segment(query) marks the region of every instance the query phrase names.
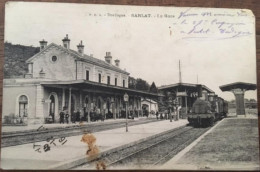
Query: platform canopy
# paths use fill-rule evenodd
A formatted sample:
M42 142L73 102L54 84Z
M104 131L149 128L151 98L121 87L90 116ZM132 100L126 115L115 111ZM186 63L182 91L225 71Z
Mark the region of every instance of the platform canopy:
M72 80L70 81L44 81L40 83L42 85L47 87L64 88L68 88L85 90L91 92L113 94L117 94L122 95L126 93L130 95L147 97L152 98L157 98L164 95L155 93L149 92L133 89L128 88L124 87L116 86L100 83L90 81L82 80Z
M256 84L241 82L234 82L236 83L226 84L228 85L223 85L219 87L222 91L232 91L234 89L240 89L251 90L255 90L256 88Z
M166 91L177 91L175 90L180 91L188 90L190 91L197 92L197 87L199 84L182 83L181 83L177 83L175 84L165 85L158 88L159 90ZM208 86L203 85L202 84L202 89L208 92L209 93L213 93L215 92L207 87Z

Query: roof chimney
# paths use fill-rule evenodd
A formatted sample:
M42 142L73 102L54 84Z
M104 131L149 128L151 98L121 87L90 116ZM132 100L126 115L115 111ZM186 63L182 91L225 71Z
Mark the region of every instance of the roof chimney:
M120 60L116 59L115 61L115 65L118 67L120 67Z
M40 51L41 51L47 47L47 41L45 41L44 39L41 41L39 41L40 45Z
M68 38L68 34L66 34L66 36L63 40L62 38L63 44L63 46L68 49L70 48L70 39Z
M79 45L77 45L78 51L82 56L84 53L84 46L82 42L82 39Z
M111 64L112 59L111 52L106 52L105 61L110 64Z

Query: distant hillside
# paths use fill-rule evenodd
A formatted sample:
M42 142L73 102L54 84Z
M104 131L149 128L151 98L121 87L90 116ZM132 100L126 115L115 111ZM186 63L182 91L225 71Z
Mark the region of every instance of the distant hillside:
M19 45L15 45L6 42L5 44L5 48L4 53L5 53L4 70L4 78L8 78L21 77L25 74L27 73L27 65L25 62L27 59L31 57L35 54L39 52L40 48L38 47L27 46Z

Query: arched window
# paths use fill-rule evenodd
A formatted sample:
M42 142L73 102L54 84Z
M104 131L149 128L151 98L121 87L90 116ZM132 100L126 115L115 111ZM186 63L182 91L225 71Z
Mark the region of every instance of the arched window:
M28 115L28 111L27 113L28 109L28 100L27 96L23 95L19 97L19 117L27 117Z

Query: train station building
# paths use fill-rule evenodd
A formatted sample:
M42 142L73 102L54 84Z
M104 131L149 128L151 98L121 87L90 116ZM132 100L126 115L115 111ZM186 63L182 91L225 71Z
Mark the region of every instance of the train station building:
M47 45L47 41L44 40L40 41L40 52L27 60L28 68L28 72L24 78L14 79L4 79L3 98L3 114L2 112L3 123L22 123L33 124L50 122L59 123L59 114L64 108L71 114L77 111L82 114L96 111L107 117L116 119L122 117L122 112L125 110L126 106L123 100L123 96L126 92L129 95L128 110L135 114L137 117L142 116L141 103L141 99L147 98L157 100L158 94L128 88L128 83L129 73L120 68L120 60L115 58L114 63L110 52L106 52L104 60L97 59L90 55L84 54L84 46L82 40L77 47L77 51L70 49L70 40L67 34L63 41L63 47L54 43Z

